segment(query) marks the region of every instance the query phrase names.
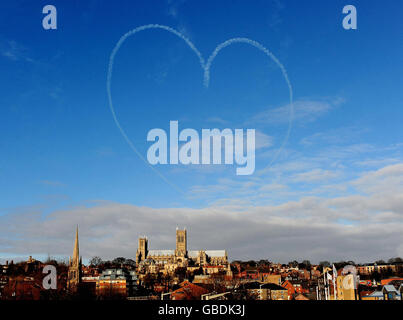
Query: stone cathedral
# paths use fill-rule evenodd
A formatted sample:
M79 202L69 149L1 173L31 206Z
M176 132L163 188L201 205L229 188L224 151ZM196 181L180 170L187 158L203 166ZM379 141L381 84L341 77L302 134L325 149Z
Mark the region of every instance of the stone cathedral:
M148 259L153 261L157 264L161 265L170 264L175 264L181 266L186 266L191 262L197 265L203 266L206 265L224 265L228 264L228 258L225 250L205 250L187 251L187 233L186 229L181 230L177 229L176 232L176 250L148 250L148 241L147 237L140 237L138 243L138 248L136 254L136 262L139 264Z

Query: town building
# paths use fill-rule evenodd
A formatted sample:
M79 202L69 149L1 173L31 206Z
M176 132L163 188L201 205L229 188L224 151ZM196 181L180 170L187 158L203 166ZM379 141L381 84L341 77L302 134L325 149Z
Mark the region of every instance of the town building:
M362 266L357 266L357 272L363 275L367 275L371 274L375 272L379 272L380 273L390 271L391 273L395 273L397 271L398 267L398 265L394 264L381 264L373 263L375 264L371 264Z
M260 300L288 300L288 290L283 287L273 283L263 283L256 281L250 281L252 282L247 282L241 285L240 288L247 291L249 297L253 299Z
M382 293L384 297L383 301L384 300L400 300L400 292L392 285L384 285L382 289Z
M282 281L281 275L271 274L265 274L261 277L263 277L263 282L267 283L271 283L279 285L281 285L281 281Z
M382 292L383 291L373 291L373 292L362 296L361 299L361 300L365 301L369 300L371 301L384 300L384 296Z
M288 299L291 300L297 296L298 295L305 293L309 293L309 288L308 290L307 284L302 281L286 280L280 285L283 287L287 289L288 291Z
M119 296L124 297L134 296L138 288L137 281L138 280L135 271L129 271L123 268L124 269L108 269L104 270L97 281L96 290L98 296L109 297Z
M358 300L356 286L356 280L354 279L355 275L351 274L347 274L349 275L338 275L337 278L336 282L337 292L337 300Z

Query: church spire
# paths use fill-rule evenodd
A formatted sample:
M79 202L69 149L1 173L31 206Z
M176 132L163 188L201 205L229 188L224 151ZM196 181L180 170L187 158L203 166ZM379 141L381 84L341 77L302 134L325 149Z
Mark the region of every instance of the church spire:
M74 256L70 257L69 263L68 278L67 285L68 289L74 292L77 290L77 286L78 286L81 280L81 259L79 255L79 247L78 230L78 226L77 224L75 242L74 246L73 255Z
M78 230L78 226L77 224L76 232L75 243L74 247L72 263L77 266L78 266L80 257L79 256L79 247Z

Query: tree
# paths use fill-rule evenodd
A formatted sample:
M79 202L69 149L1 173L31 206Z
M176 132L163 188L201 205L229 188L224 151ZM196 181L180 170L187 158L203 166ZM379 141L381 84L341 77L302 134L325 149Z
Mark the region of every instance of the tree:
M182 281L185 279L185 278L187 274L187 268L183 267L177 267L174 272L175 276L177 276L181 282Z
M328 261L321 261L319 264L320 266L325 267L330 267L330 262Z
M199 268L194 270L193 273L194 276L199 275L203 275L203 269L204 268L200 267Z
M395 257L397 258L390 258L388 261L388 263L392 264L395 263L402 263L403 261L403 259L399 257Z
M257 264L256 261L252 260L250 260L245 263L250 267L256 267Z
M288 263L289 266L294 268L298 266L298 261L295 260Z
M164 290L165 292L169 292L172 286L173 279L171 275L167 273L168 274L162 274L161 279L161 283L164 287L165 288Z
M152 274L148 273L144 276L143 281L143 283L145 287L152 290L154 289L154 285L156 280L154 276Z
M94 256L94 257L90 259L89 264L92 266L97 266L101 265L103 261L102 260L99 256Z
M336 269L344 268L347 265L354 265L356 264L352 261L341 261L337 262L332 263L335 265Z
M126 260L124 257L119 257L115 258L112 262L112 264L118 265L125 264Z
M126 259L125 261L125 265L133 267L136 266L136 262L132 259Z
M222 293L226 291L225 283L224 278L225 278L225 274L219 272L217 273L211 274L210 279L211 283L213 287L213 292Z
M259 266L265 266L269 265L269 261L267 260L261 259L263 260L259 260L258 263Z

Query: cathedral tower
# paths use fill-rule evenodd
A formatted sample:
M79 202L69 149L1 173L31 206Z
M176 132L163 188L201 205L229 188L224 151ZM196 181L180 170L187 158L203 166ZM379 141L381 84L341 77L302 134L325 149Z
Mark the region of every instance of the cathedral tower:
M137 264L146 259L148 254L148 241L146 237L140 237L138 241L138 248L136 254L136 262Z
M186 229L182 230L177 229L176 232L176 249L175 253L177 256L181 256L183 257L187 256L187 234Z

